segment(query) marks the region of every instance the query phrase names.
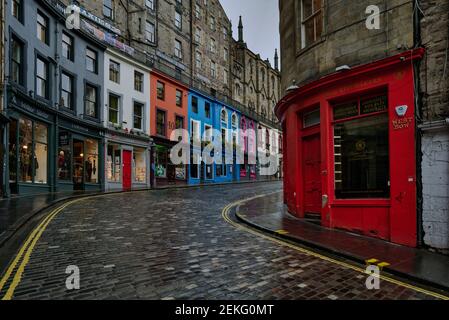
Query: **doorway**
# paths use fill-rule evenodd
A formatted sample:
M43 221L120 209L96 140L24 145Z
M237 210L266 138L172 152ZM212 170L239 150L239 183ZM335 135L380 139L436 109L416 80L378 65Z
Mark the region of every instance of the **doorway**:
M132 185L132 152L128 150L123 150L123 167L122 176L123 182L122 180L123 189L126 190L130 190Z
M84 190L84 141L74 139L73 142L73 178L74 190Z
M302 140L303 148L303 166L304 188L304 212L307 218L321 218L321 199L322 195L321 176L321 151L320 134L318 133L308 136L304 136Z

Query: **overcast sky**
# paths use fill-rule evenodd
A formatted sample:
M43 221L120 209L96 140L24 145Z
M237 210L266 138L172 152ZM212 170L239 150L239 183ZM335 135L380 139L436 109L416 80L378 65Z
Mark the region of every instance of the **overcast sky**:
M247 43L249 48L254 52L260 54L263 61L268 57L273 67L274 65L274 52L276 47L279 51L280 42L279 37L279 17L278 0L220 0L229 18L232 22L233 28L234 38L238 40L238 26L239 16L242 15L244 30L244 39Z

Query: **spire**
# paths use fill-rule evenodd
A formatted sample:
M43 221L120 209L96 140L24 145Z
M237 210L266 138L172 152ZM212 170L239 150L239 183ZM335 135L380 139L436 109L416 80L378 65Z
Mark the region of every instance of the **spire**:
M278 54L277 49L275 49L274 64L275 70L279 70L279 58Z
M238 34L238 40L239 42L243 42L243 29L242 16L239 17Z

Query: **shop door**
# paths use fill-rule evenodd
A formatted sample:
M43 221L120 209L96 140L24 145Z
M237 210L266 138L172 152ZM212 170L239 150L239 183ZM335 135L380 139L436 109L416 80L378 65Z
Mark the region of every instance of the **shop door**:
M321 198L322 194L320 170L321 170L320 134L316 134L312 136L303 137L303 158L304 186L304 210L305 214L320 215L321 211Z
M80 140L75 140L74 138L73 143L73 178L74 190L84 190L84 142Z
M122 177L123 181L122 182L124 191L125 190L129 190L131 189L132 181L132 152L130 151L124 150L123 153L123 166Z

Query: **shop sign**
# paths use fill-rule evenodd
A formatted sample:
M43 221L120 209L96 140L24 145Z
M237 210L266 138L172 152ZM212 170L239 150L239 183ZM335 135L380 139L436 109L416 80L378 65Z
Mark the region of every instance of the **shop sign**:
M399 117L404 117L406 115L408 108L408 106L406 105L402 105L404 106L400 106L396 107L396 112Z
M50 115L40 110L36 107L32 106L26 102L22 100L16 101L18 100L14 97L12 100L12 102L22 109L38 116L44 119L49 119Z
M65 133L60 133L59 136L59 145L62 146L68 146L70 143L69 137L68 133L64 132Z
M377 97L361 101L361 113L362 115L379 112L386 111L387 109L387 97L385 96L379 96L381 97Z
M358 104L357 102L351 102L353 103L348 103L340 105L335 106L334 109L334 120L338 120L352 117L357 116L359 115Z
M408 118L395 119L392 121L393 129L396 130L408 129L413 121L413 117L406 117Z
M99 40L104 42L113 47L126 53L130 55L134 55L135 51L134 48L131 47L117 40L116 40L115 36L101 30L86 22L87 21L82 21L83 30L84 29L94 36Z

